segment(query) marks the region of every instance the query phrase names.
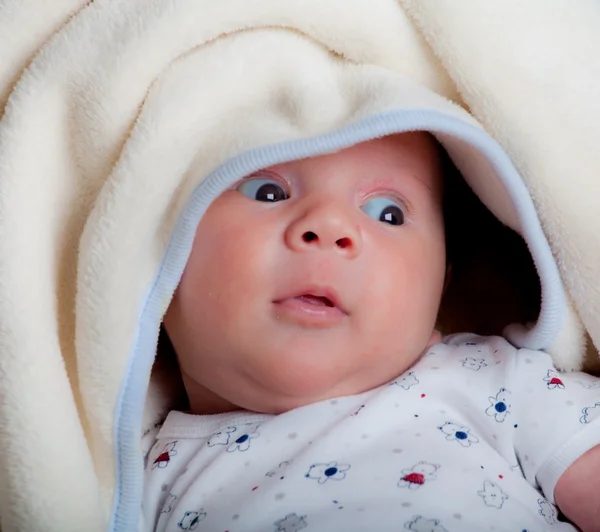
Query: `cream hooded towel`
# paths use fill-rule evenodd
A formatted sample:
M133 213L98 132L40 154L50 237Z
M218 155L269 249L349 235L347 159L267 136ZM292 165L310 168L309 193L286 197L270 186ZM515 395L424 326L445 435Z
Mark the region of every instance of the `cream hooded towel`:
M0 526L4 532L27 531L135 530L140 494L141 462L137 448L144 425L158 420L167 406L169 383L154 377L145 401L160 320L184 267L192 233L205 206L223 189L226 180L266 162L319 152L315 145L300 142L346 128L392 109L403 78L423 85L469 111L505 149L528 185L572 303L560 321L560 331L548 347L560 368L581 368L585 356L587 330L594 346L600 345L599 215L600 131L600 6L596 0L543 0L490 2L479 0L101 0L0 0L0 463ZM590 346L587 360L593 363L598 354Z

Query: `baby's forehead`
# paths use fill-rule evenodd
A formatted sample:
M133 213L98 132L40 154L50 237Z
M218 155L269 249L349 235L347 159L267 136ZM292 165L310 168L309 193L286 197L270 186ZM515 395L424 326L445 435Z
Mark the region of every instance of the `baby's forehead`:
M328 171L347 170L351 172L358 170L369 174L389 177L400 176L407 173L417 177L433 191L441 187L443 159L443 149L436 139L430 133L421 131L398 133L362 142L337 151L282 163L269 167L272 171L285 173L289 172L296 173L315 171Z
M439 157L439 144L433 135L428 132L422 131L410 131L412 132L397 133L371 139L352 145L342 149L302 159L294 160L276 165L278 166L298 164L308 160L312 160L334 156L345 157L360 157L379 156L383 153L390 154L395 154L434 157Z

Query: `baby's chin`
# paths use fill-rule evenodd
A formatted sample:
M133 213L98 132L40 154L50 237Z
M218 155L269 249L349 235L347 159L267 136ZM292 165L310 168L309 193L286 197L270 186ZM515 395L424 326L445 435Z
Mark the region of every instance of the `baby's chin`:
M204 406L212 405L221 412L240 409L267 414L279 414L312 404L336 398L361 394L387 384L408 370L422 354L426 341L414 342L414 346L407 346L402 350L389 346L398 346L399 342L365 343L360 344L353 338L335 342L325 334L315 338L295 338L285 343L284 349L277 343L263 341L258 345L248 342L242 347L231 348L222 356L214 357L202 364L190 367L192 374L188 374L186 386L192 407L192 411L202 409L202 413L220 413Z

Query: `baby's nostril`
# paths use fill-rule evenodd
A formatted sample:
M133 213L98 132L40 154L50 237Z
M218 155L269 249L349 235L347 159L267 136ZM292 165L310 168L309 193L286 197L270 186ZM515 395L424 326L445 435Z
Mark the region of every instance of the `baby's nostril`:
M303 237L304 242L311 242L317 239L318 238L316 234L314 232L308 231L304 233L302 239Z
M352 244L350 238L345 237L340 239L339 238L336 242L336 245L341 248L346 248L351 246Z

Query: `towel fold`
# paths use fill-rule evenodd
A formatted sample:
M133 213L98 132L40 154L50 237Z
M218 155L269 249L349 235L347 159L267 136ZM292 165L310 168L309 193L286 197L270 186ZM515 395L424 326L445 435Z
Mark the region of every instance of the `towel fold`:
M184 210L197 185L207 176L243 152L269 144L319 135L361 117L370 83L381 89L377 105L393 100L394 75L419 82L470 112L506 150L529 187L570 297L570 310L560 336L550 352L564 370L582 367L589 333L590 363L598 359L594 346L600 346L600 238L599 234L600 154L594 144L600 136L600 5L594 0L543 0L491 2L436 0L218 0L56 0L0 0L0 445L0 527L4 531L67 531L123 529L116 506L120 475L137 464L120 463L115 441L141 429L142 422L128 427L114 422L137 404L123 401L124 388L133 380L143 389L149 382L153 337L138 337L147 328L156 330L162 313L144 314L151 303L164 311L170 300L151 301L153 284L166 265L163 261L176 228L196 223ZM145 423L153 423L169 404L169 380L151 381ZM140 373L130 353L144 349L145 365ZM278 121L281 113L294 121Z

